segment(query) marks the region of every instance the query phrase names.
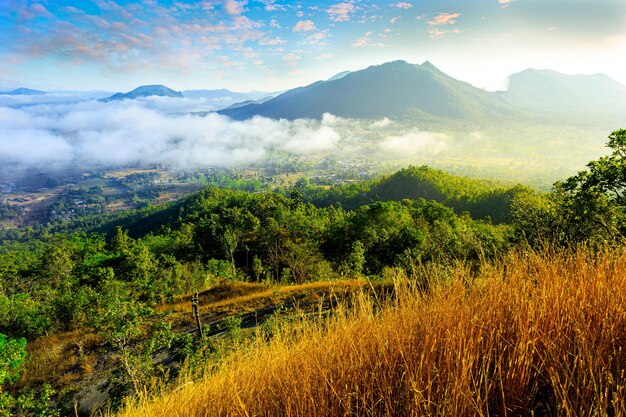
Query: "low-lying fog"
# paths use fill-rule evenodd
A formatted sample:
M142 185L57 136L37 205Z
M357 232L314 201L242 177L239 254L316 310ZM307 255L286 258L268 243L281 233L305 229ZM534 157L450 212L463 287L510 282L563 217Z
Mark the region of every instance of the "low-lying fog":
M535 183L538 175L548 183L581 167L586 161L603 153L604 139L608 133L560 126L495 126L479 130L447 126L418 126L386 119L371 121L345 119L327 114L320 120L273 120L259 117L241 122L213 113L206 113L207 103L202 100L153 97L146 99L105 103L82 96L0 96L0 159L4 172L32 168L42 171L73 167L142 165L159 163L186 170L204 166L229 167L258 163L278 153L286 156L331 153L347 156L356 154L381 161L395 161L404 165L425 163L464 174L496 177Z

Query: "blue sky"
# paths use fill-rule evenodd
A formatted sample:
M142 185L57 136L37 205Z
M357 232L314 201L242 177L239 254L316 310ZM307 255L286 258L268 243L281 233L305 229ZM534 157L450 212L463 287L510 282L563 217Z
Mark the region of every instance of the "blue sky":
M353 70L395 59L418 63L428 60L449 74L483 88L502 88L507 75L529 67L553 69L567 73L606 73L626 85L626 0L448 0L376 1L354 0L337 1L233 0L174 1L170 0L67 0L0 0L0 88L28 87L46 89L98 89L126 91L142 84L164 84L179 90L196 88L273 91L290 88L326 78L344 70Z

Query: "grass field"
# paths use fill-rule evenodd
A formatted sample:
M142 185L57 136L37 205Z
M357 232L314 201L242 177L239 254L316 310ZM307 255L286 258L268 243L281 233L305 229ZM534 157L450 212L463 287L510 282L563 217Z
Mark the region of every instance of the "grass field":
M588 251L536 253L528 250L514 253L495 263L483 263L479 269L460 264L452 267L425 268L419 274L423 279L419 290L399 276L396 301L384 302L363 294L359 301L329 317L311 321L301 321L276 329L270 341L262 337L235 350L230 357L202 378L181 380L178 388L152 397L146 396L119 413L120 417L195 416L570 416L626 416L626 254L623 249L607 249L595 254Z

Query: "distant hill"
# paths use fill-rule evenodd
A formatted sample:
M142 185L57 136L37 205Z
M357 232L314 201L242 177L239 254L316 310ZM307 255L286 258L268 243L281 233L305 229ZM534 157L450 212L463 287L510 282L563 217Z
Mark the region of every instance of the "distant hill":
M43 91L26 88L18 88L16 89L11 91L5 92L0 93L0 94L5 95L43 95L47 93Z
M184 98L184 95L180 92L171 89L165 86L161 85L148 85L144 86L141 86L127 93L118 93L102 100L104 101L114 101L128 99L135 99L143 97L158 96L164 97L179 98Z
M529 69L509 76L510 85L508 91L504 95L509 103L522 108L543 112L547 112L550 116L567 113L574 117L587 116L591 113L596 116L609 116L622 115L622 120L626 119L626 86L622 85L604 74L584 75L567 75L554 71Z
M407 117L418 118L450 118L454 119L477 118L509 113L508 105L497 96L446 75L429 62L419 65L409 64L403 61L396 61L347 74L340 78L317 82L308 86L290 90L262 104L253 104L235 109L228 109L220 112L235 119L245 119L257 115L275 118L295 119L300 118L319 118L326 112L343 117L364 118L380 118L384 117L399 118Z
M181 91L186 98L197 99L203 98L208 100L217 102L221 101L230 105L237 102L249 101L256 101L269 96L274 96L279 93L254 91L250 92L237 92L226 89L219 89L213 90L202 89L198 90L187 90Z
M224 110L244 107L250 105L255 105L262 104L272 99L274 97L272 96L268 96L262 98L258 100L247 100L240 102L235 103L225 108Z
M599 122L604 123L618 123L626 118L626 87L604 75L567 75L552 71L527 70L511 76L509 90L502 92L489 92L450 77L428 62L421 65L416 65L401 61L394 61L355 72L341 73L326 81L319 81L310 85L290 90L264 103L256 103L225 109L219 112L235 119L245 119L258 115L273 118L295 119L300 118L320 118L326 112L339 116L365 119L384 118L430 121L436 120L489 121L497 119L531 121L540 119Z

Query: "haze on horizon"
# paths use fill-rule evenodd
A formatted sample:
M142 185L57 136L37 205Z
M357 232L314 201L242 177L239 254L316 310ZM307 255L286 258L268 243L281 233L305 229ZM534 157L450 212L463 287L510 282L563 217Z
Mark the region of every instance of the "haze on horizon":
M127 91L143 84L165 84L177 90L196 88L275 91L307 84L345 70L354 70L396 59L417 63L429 60L451 76L491 90L504 88L507 75L528 68L551 69L570 74L604 73L626 85L626 3L621 0L476 0L471 2L348 0L341 1L227 0L178 1L172 0L0 0L0 90L23 86L41 89L67 89Z

